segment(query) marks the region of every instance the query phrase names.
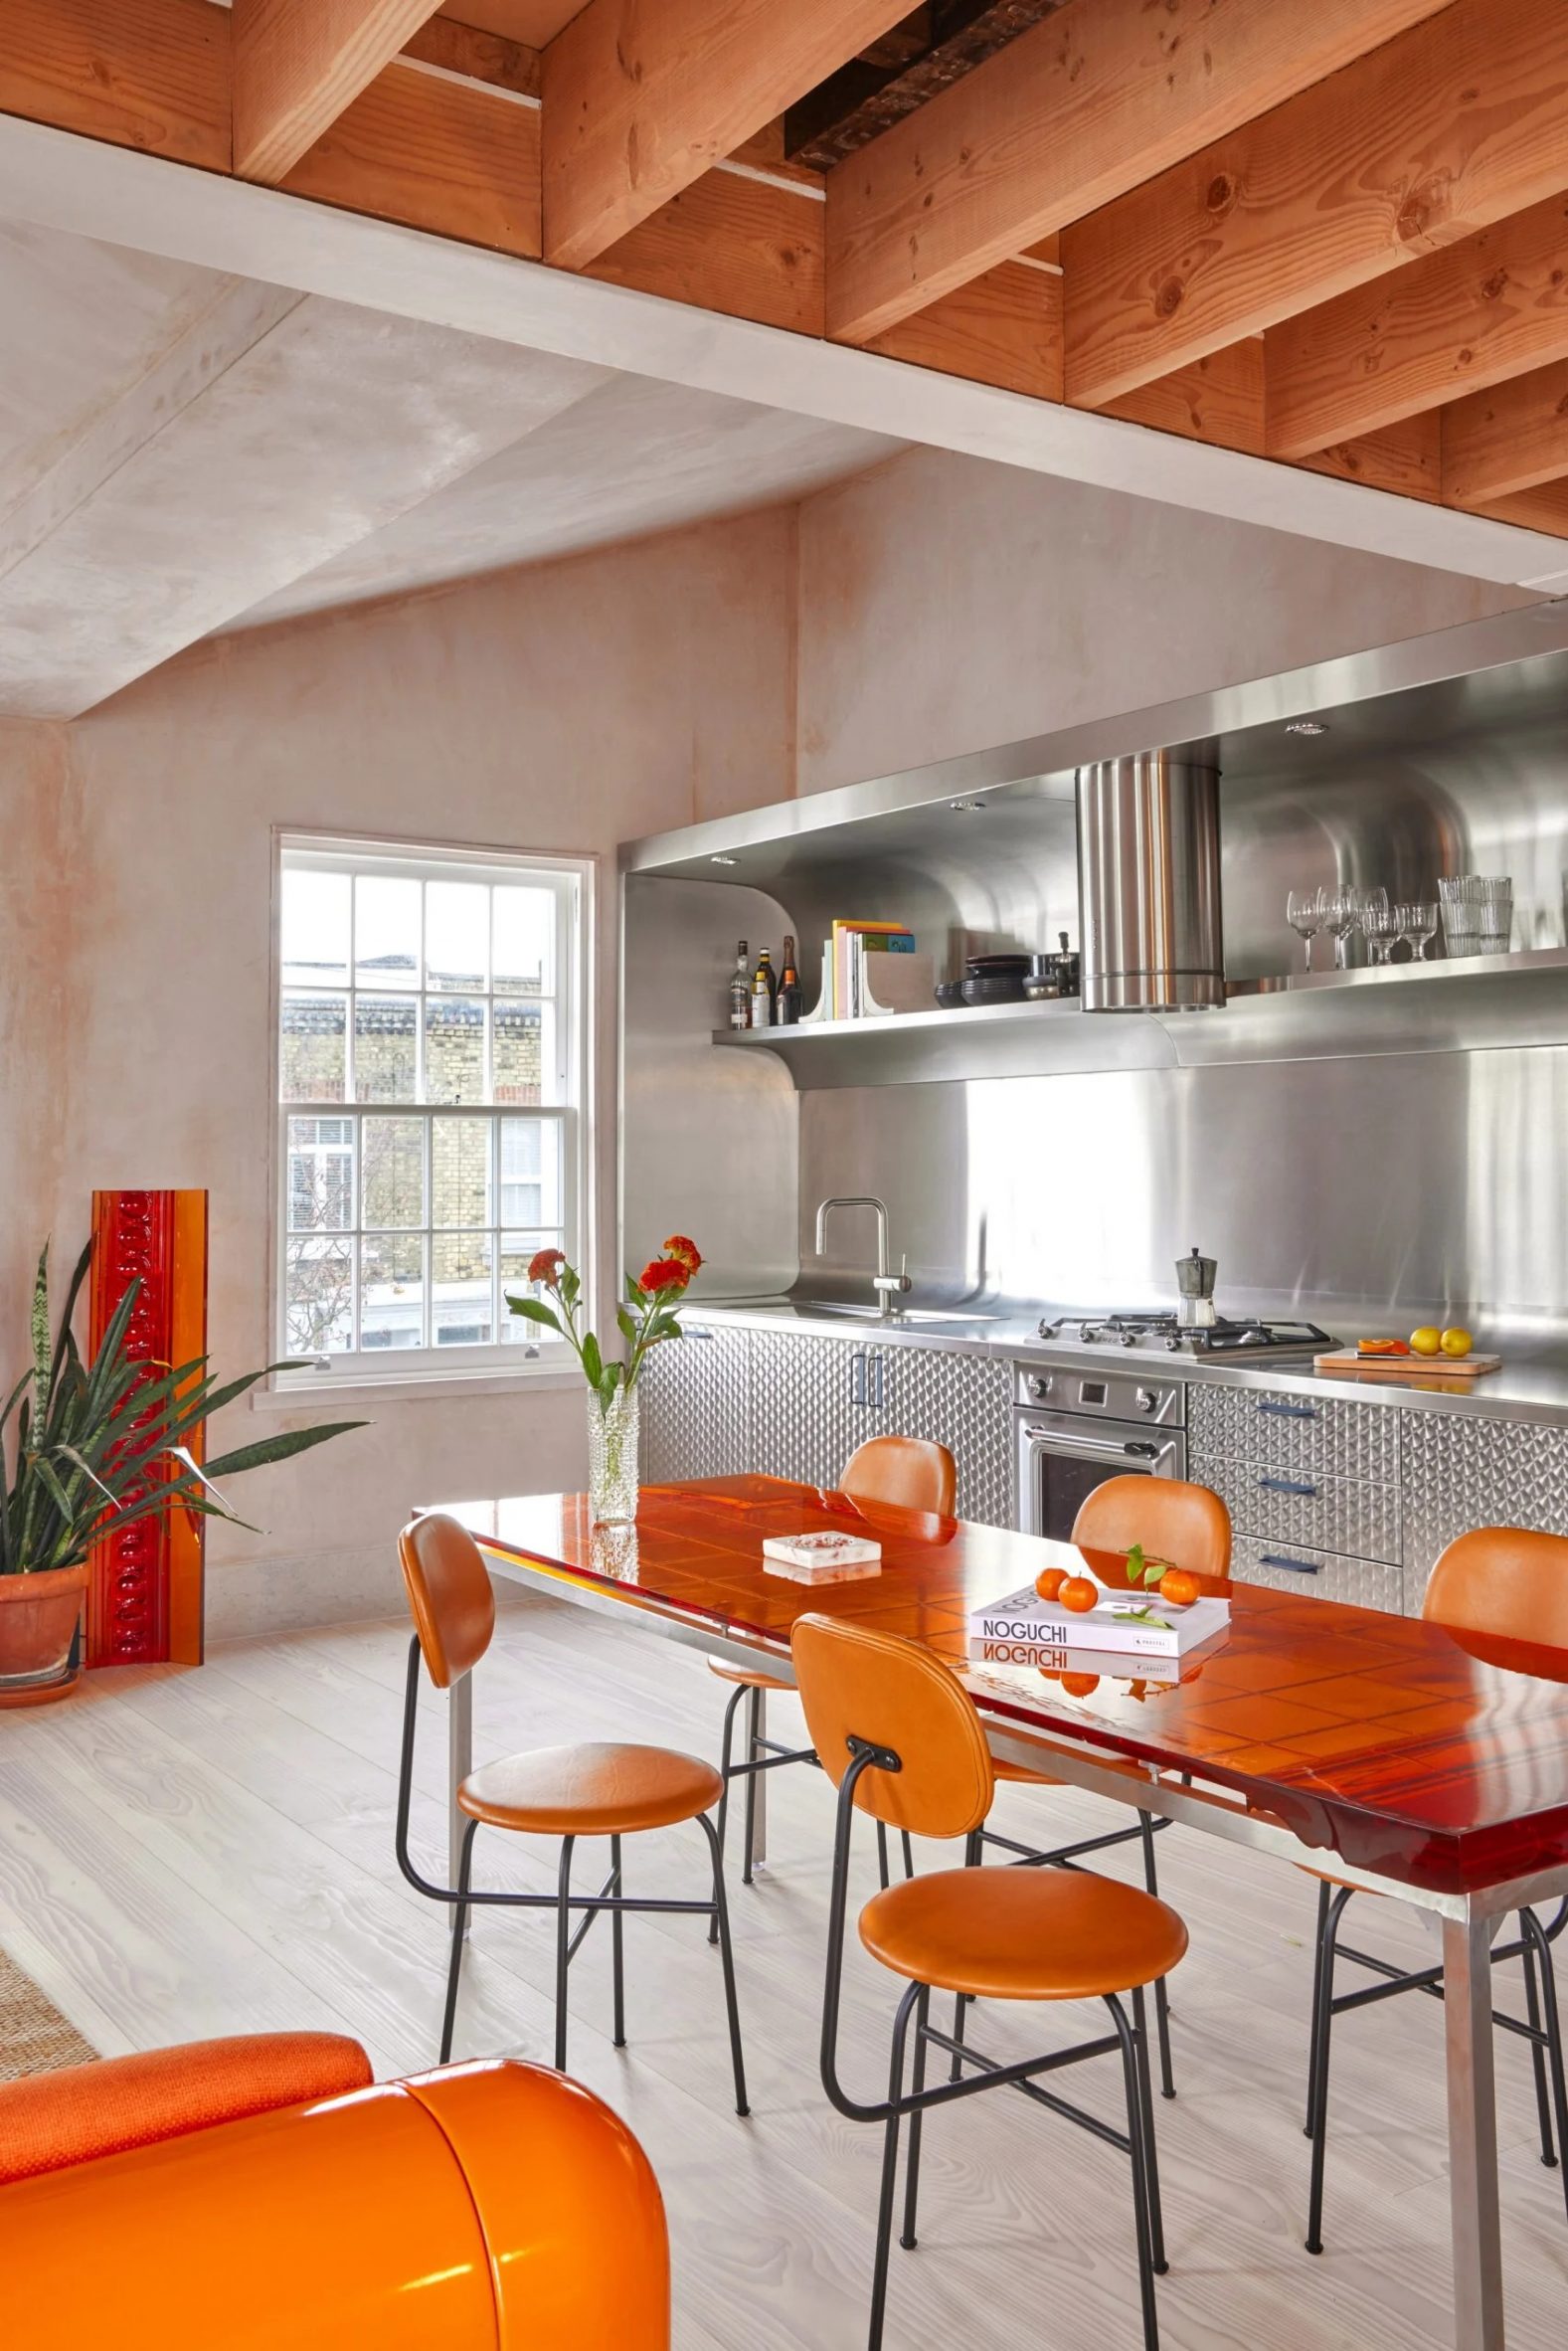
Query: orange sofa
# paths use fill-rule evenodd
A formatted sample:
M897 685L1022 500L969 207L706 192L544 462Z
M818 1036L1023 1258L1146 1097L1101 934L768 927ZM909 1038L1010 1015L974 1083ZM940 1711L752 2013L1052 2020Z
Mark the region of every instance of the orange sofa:
M667 2231L658 2187L637 2141L605 2104L565 2077L523 2064L489 2060L377 2085L358 2044L332 2036L298 2033L205 2043L0 2083L0 2262L8 2343L60 2351L253 2351L484 2346L489 2351L669 2351Z

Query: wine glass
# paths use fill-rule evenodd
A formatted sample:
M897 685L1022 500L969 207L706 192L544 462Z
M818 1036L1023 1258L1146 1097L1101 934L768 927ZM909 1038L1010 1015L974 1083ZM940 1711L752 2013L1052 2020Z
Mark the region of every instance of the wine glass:
M1397 911L1386 904L1379 906L1369 906L1363 909L1362 928L1367 944L1370 963L1375 967L1387 966L1393 949L1401 934Z
M1437 934L1439 909L1436 903L1414 902L1399 905L1396 910L1399 927L1399 937L1411 946L1413 962L1424 962L1426 944Z
M1350 887L1338 887L1322 892L1322 927L1334 941L1334 963L1336 969L1345 970L1347 962L1347 937L1358 926L1360 909L1357 891Z
M1357 886L1351 892L1354 904L1354 915L1353 928L1359 929L1365 937L1364 915L1370 909L1385 907L1388 903L1388 893L1383 885ZM1368 949L1368 961L1372 960Z
M1312 969L1312 940L1323 926L1325 911L1325 891L1320 887L1307 890L1293 890L1288 895L1287 915L1290 925L1304 941L1306 952L1306 969L1309 974Z

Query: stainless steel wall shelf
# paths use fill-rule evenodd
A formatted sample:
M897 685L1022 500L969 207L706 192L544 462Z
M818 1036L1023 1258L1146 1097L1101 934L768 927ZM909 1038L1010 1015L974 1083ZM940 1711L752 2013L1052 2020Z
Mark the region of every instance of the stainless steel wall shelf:
M943 1010L765 1030L713 1032L715 1047L774 1054L788 1068L797 1089L840 1088L1003 1077L1511 1048L1568 1043L1568 949L1554 947L1499 956L1307 976L1236 995L1222 1012L1084 1013L1076 1000Z

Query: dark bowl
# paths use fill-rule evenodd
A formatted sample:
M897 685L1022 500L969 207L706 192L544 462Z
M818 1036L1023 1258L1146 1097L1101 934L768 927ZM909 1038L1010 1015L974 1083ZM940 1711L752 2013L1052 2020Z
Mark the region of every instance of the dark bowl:
M992 980L1004 978L1022 978L1029 973L1032 960L1029 955L1021 953L996 953L971 957L966 960L965 971L967 978L977 980Z
M959 1008L964 1001L961 984L957 982L944 982L935 988L935 998L939 1007L947 1009Z
M1022 975L1001 977L972 977L961 983L962 1003L971 1007L1024 1001L1024 983Z

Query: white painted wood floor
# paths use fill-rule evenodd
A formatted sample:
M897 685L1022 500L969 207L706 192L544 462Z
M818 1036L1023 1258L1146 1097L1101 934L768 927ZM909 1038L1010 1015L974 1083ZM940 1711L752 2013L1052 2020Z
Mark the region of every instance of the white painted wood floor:
M90 1677L69 1705L0 1718L0 1940L103 2054L238 2030L316 2025L359 2035L383 2076L434 2062L446 1946L444 1917L402 1885L391 1849L405 1624L388 1621L233 1645L198 1672L140 1668ZM1158 2297L1166 2351L1432 2351L1451 2342L1440 2008L1413 1996L1338 2023L1324 2258L1302 2252L1307 2154L1301 2123L1314 1886L1291 1869L1178 1829L1159 1840L1164 1889L1189 1921L1193 1950L1172 1983L1178 2101L1156 2105L1171 2269ZM608 1933L597 1928L573 1972L571 2069L625 2113L651 2154L671 2212L679 2351L858 2351L864 2332L880 2138L829 2109L815 2073L831 1802L821 1775L799 1768L772 1774L771 1869L752 1892L731 1883L753 2118L733 2114L718 1966L697 1919L627 1922L629 2050L609 2045ZM1112 2350L1138 2342L1130 2204L1120 2155L1001 2091L928 2123L920 2250L894 2256L887 2351ZM646 1737L714 1754L724 1694L694 1653L567 1606L519 1597L507 1604L476 1688L476 1756L583 1736ZM1540 2166L1527 2052L1507 2037L1497 2050L1510 2351L1559 2351L1568 2325L1568 2235L1558 2175ZM479 1915L465 1972L456 2051L549 2057L552 1928L545 1914ZM857 1961L846 2011L847 2074L869 2095L882 2094L895 1984ZM1102 2013L989 2010L975 2043L1013 2056L1099 2031ZM1109 1825L1094 1798L1003 1790L997 1824L1056 1840ZM701 1893L699 1835L690 1829L629 1842L628 1871L642 1887ZM416 1840L439 1864L443 1707L430 1698ZM546 1890L555 1849L488 1835L476 1847L480 1870ZM1359 1940L1413 1958L1429 1948L1415 1915L1369 1900L1356 1906ZM1075 2074L1076 2095L1114 2117L1121 2086L1114 2061ZM1135 1849L1121 1849L1107 1866L1135 1875ZM1516 1968L1498 1982L1518 2012Z

